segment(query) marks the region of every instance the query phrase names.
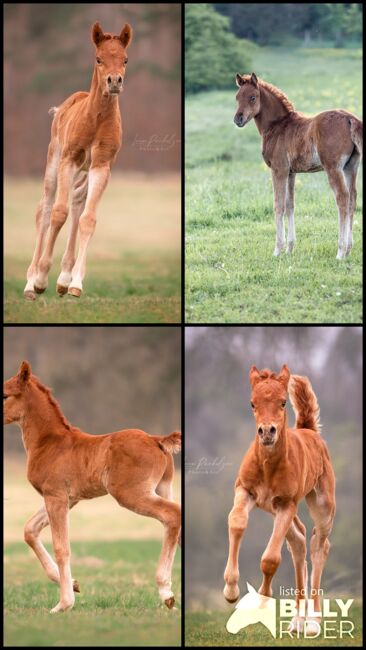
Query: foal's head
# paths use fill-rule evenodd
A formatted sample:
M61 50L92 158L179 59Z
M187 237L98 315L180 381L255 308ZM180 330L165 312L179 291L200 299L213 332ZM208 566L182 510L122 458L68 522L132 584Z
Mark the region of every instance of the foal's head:
M119 36L106 33L104 33L98 22L93 25L92 32L92 38L96 48L96 70L99 86L102 90L104 96L113 95L118 95L123 88L124 78L128 59L126 51L132 39L132 29L129 24L125 24Z
M286 403L290 376L290 372L286 364L282 368L278 375L266 369L260 371L254 366L252 366L249 376L252 388L251 400L251 404L256 422L258 437L261 444L267 447L274 446L280 436L286 421Z
M260 94L258 80L254 72L252 75L244 75L236 74L236 83L239 88L236 97L238 105L238 109L234 117L234 122L238 127L242 127L260 112Z
M4 424L8 424L14 422L19 422L24 415L25 409L25 396L31 377L31 366L27 361L23 361L20 367L17 375L4 382L3 392L4 402Z

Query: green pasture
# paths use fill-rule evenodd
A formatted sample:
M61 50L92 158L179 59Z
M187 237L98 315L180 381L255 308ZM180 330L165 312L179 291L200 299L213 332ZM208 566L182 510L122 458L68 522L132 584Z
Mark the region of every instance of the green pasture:
M292 255L274 258L275 230L270 172L261 157L261 140L254 121L243 129L236 128L232 120L236 110L234 77L237 70L233 70L233 91L214 91L186 97L186 158L185 162L186 224L186 321L192 323L207 322L236 323L360 323L362 319L362 167L358 175L358 204L354 220L354 247L350 257L342 261L336 260L338 233L337 207L325 173L298 174L296 179L295 212L297 243ZM297 109L309 115L340 106L362 117L361 78L362 54L360 50L314 49L285 50L280 48L260 48L253 61L253 68L258 75L280 87L295 104Z
M173 567L172 587L176 597L175 609L169 610L160 601L155 580L155 575L163 537L163 528L160 522L147 517L143 517L123 508L110 496L80 502L70 512L71 567L73 577L79 581L81 593L77 594L74 608L68 612L52 615L48 612L59 601L59 587L49 581L35 555L23 540L23 525L39 508L43 500L27 481L25 462L6 458L5 462L4 541L4 632L5 646L64 646L179 646L181 639L181 555L178 547ZM40 536L52 555L50 528L46 527ZM174 497L180 501L180 472L176 472L174 484Z
M244 646L248 647L285 646L299 647L338 646L343 647L347 646L362 647L362 608L360 603L353 603L350 618L355 626L352 639L348 634L339 639L339 633L328 632L338 638L322 638L324 637L305 639L301 634L299 639L295 636L291 639L285 635L282 639L278 638L274 639L266 627L261 624L251 625L234 635L226 631L226 624L232 610L228 608L227 611L191 612L185 612L185 645L196 647L202 646L219 647ZM277 619L277 631L279 628L279 619Z
M66 242L68 223L62 230L55 246L55 258L49 278L49 288L34 302L24 301L23 293L27 268L33 254L35 239L35 211L42 192L41 180L19 180L7 178L5 182L4 273L4 317L6 323L175 323L181 320L180 235L180 178L176 176L113 175L98 210L96 230L89 248L83 294L79 300L67 295L61 299L56 292L56 281L60 271L60 263Z

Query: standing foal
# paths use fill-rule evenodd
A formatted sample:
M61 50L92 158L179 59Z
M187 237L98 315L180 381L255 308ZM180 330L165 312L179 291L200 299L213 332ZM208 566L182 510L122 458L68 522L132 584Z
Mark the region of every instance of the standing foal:
M296 582L296 602L298 611L300 599L305 599L307 595L306 529L297 514L298 503L305 497L314 525L310 544L312 565L311 586L311 596L314 600L314 611L320 612L320 583L324 564L330 548L328 537L331 531L335 512L335 478L326 445L320 435L319 406L309 380L305 377L291 375L285 364L278 375L266 369L259 371L254 365L249 373L252 390L251 404L256 422L257 435L243 459L235 485L234 506L229 515L229 556L224 576L225 581L224 596L230 602L235 602L239 596L239 577L238 558L241 539L247 527L249 513L254 505L274 515L273 533L261 559L263 579L259 592L265 596L272 596L271 583L281 559L281 550L285 537L294 563ZM288 386L292 405L296 415L295 429L288 428L286 406ZM317 635L319 619L307 618L307 635ZM290 629L303 629L305 619L297 614L290 623Z
M123 90L127 59L126 50L132 39L132 28L126 23L119 36L104 33L98 22L92 27L92 38L96 48L96 59L90 92L75 92L57 108L50 109L55 115L52 125L44 182L44 193L36 212L36 244L33 258L28 270L24 296L32 301L47 288L49 271L51 267L55 242L61 228L67 219L69 198L71 193L71 225L66 249L61 264L61 272L57 281L57 291L61 296L68 292L71 296L80 297L85 273L87 248L96 224L96 207L109 180L111 167L121 146L122 137L121 118L117 95ZM78 229L80 234L79 251L75 259L76 240ZM48 238L44 249L47 232Z
M175 432L166 437L149 435L141 430L129 429L105 435L90 435L71 425L63 415L59 406L49 390L32 374L29 363L24 360L17 375L4 383L4 424L18 423L22 431L23 441L27 454L27 478L44 499L44 505L25 525L24 534L25 540L34 551L50 579L60 585L60 600L50 613L61 612L72 608L75 600L74 591L79 592L79 583L71 578L69 532L69 510L81 500L111 494L121 506L140 514L158 519L164 525L164 538L156 576L160 597L169 609L174 606L174 595L171 589L171 571L177 544L180 540L181 517L179 504L173 502L172 485L174 473L173 453L177 453L181 446L181 433ZM41 530L50 523L56 564L40 541Z
M299 172L310 172L325 171L335 196L339 213L339 240L337 258L341 259L350 253L353 243L352 235L353 217L356 205L356 180L359 163L362 155L363 129L362 123L357 117L345 110L335 110L325 111L311 118L295 111L294 106L278 88L260 79L254 73L251 75L236 75L238 109L234 117L235 124L239 127L244 127L253 117L262 139L262 155L267 165L271 168L272 176L277 231L274 255L278 257L285 244L284 213L288 215L288 233L287 252L292 252L295 242L294 203L295 174Z

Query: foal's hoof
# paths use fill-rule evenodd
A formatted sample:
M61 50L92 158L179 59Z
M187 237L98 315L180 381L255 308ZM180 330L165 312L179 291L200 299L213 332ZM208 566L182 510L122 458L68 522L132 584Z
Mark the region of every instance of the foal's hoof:
M169 608L167 609L172 609L174 605L175 601L174 597L170 597L164 601L166 606Z
M61 296L65 295L68 291L68 287L62 286L64 285L57 284L56 286L56 290L59 295Z
M68 290L68 294L78 298L81 296L82 290L78 288L69 287Z
M46 289L46 287L42 288L35 285L34 284L34 289L37 294L42 294Z
M228 602L232 604L238 600L240 594L240 590L238 586L239 585L225 585L224 590L223 589L224 596L227 601Z
M73 591L79 593L80 593L80 586L77 580L74 579L73 582Z
M320 632L321 620L321 619L317 618L319 619L307 619L305 625L306 636L318 636Z
M35 301L36 299L36 295L35 291L30 290L26 290L25 292L24 290L24 298L29 301Z

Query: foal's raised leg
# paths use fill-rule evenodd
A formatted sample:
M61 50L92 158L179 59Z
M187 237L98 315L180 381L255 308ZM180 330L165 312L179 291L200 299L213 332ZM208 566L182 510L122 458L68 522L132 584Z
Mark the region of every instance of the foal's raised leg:
M107 165L91 168L89 172L89 182L85 208L80 218L79 224L80 236L78 257L72 270L72 277L68 292L75 297L80 297L82 290L82 282L85 275L87 247L95 229L96 221L96 207L108 182L110 175L110 166L109 163Z
M51 528L55 559L58 567L60 578L60 602L50 611L53 613L64 611L73 607L75 600L70 565L70 552L68 522L68 512L69 510L67 498L61 499L57 497L45 496L45 504Z
M293 521L286 535L287 546L291 554L295 570L296 586L296 604L297 612L299 612L299 599L306 600L307 596L307 583L308 577L307 573L306 550L306 530L298 516L295 516ZM304 618L297 613L293 618L289 625L289 630L294 632L298 628L302 633L304 625Z
M63 158L60 162L57 178L57 192L55 202L51 214L51 222L45 249L40 260L35 285L36 292L42 293L47 288L48 282L48 274L52 264L54 245L59 232L66 220L68 215L68 203L70 190L72 186L75 173L77 169L76 164L67 158Z
M43 528L49 525L49 520L45 505L43 505L37 513L26 522L24 529L24 538L26 542L33 550L40 561L49 579L54 582L60 584L60 577L57 565L45 548L40 539L40 534ZM76 592L80 592L79 584L77 580L73 580L73 590ZM77 503L75 502L70 504L70 508Z
M259 592L265 596L272 596L272 591L271 584L274 575L281 561L281 549L285 538L292 523L296 510L296 506L293 502L282 506L280 504L276 509L273 531L270 539L261 559L261 568L263 575L263 580Z
M76 259L75 250L80 216L84 208L87 194L88 180L88 171L82 171L75 182L72 195L71 212L71 221L69 234L65 252L62 259L61 266L61 272L58 278L56 288L58 293L62 296L67 292L71 279L71 273Z
M310 595L314 602L314 611L321 612L320 591L321 578L325 562L329 552L330 546L328 538L332 528L335 511L334 490L334 484L332 478L329 480L320 479L318 487L309 493L306 497L307 504L309 508L310 514L314 522L314 527L310 543L310 548L312 565L311 584L311 591ZM321 618L307 619L307 633L310 635L316 635L318 631L318 627L315 623L320 624Z
M235 489L234 505L228 517L229 541L229 554L224 576L225 583L224 592L224 596L228 602L235 602L240 594L239 583L239 571L238 560L241 540L246 529L248 521L249 514L255 503L247 490L239 484Z
M331 169L326 169L329 182L334 192L338 208L339 216L339 237L337 259L343 259L346 255L349 242L350 221L349 214L350 194L348 189L343 171L339 168L333 168Z
M57 185L58 149L55 143L51 142L48 148L47 162L44 180L44 189L43 196L37 207L36 218L36 243L33 257L27 272L27 282L24 291L24 297L29 300L35 300L36 296L35 283L38 270L38 266L42 253L45 239L50 221L50 216L55 195Z
M276 243L274 252L274 256L278 256L281 252L285 244L285 238L284 215L286 207L286 198L288 182L288 172L280 174L272 170L272 176L274 195L274 204L276 220Z
M290 173L288 179L287 191L286 202L286 211L288 219L288 223L287 246L286 253L291 253L294 247L296 239L295 231L294 208L294 195L295 177L295 173Z

